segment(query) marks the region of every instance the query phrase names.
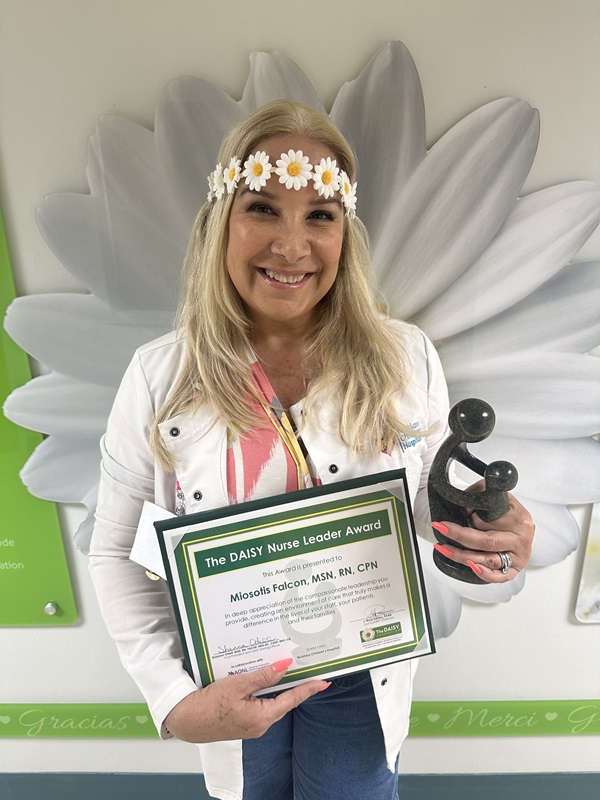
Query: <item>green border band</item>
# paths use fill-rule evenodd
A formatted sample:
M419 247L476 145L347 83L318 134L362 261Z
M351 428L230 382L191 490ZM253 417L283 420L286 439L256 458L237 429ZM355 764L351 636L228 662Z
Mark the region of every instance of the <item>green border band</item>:
M409 736L414 738L461 737L567 736L600 735L600 700L535 700L530 701L415 701L412 706ZM142 704L0 704L0 738L157 738L157 733L146 705Z

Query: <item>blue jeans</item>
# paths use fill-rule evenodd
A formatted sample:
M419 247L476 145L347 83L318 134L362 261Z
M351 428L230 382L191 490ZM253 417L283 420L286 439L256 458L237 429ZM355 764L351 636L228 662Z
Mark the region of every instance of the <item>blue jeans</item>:
M335 679L328 689L311 697L275 724L262 737L243 741L243 771L244 779L243 800L398 800L398 772L391 773L386 764L384 741L369 673L361 672Z

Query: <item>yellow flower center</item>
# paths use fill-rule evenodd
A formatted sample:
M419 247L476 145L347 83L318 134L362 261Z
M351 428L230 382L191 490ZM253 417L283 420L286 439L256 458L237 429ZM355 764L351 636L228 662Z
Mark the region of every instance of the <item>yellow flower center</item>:
M235 168L231 168L229 171L229 181L233 181L236 173L236 169Z
M301 171L301 169L300 165L296 162L291 162L288 166L287 171L290 176L294 177L298 175Z
M330 171L324 170L321 176L321 180L324 186L326 186L330 184L332 180L332 175Z
M253 173L254 176L259 177L263 174L263 167L261 163L257 162L255 162L252 169Z

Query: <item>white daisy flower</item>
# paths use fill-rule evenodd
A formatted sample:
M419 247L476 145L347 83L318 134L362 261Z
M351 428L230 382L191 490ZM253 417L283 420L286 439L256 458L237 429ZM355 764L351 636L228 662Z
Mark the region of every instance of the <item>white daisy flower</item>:
M241 175L245 178L245 183L249 186L250 190L258 191L265 186L267 181L271 177L272 166L265 151L259 151L248 158L244 164L244 170Z
M351 219L356 216L356 193L357 183L352 184L346 173L341 170L340 177L340 184L339 189L342 196L342 201L346 210L346 215Z
M240 179L241 165L240 158L232 157L227 168L223 172L223 180L227 188L227 192L230 194L234 192Z
M224 193L225 189L223 170L221 163L218 163L215 169L209 177L209 185L210 189L208 199L212 200L214 196L217 200L221 198Z
M295 151L290 149L287 154L283 153L277 163L276 174L279 175L279 182L285 185L287 189L293 189L298 190L303 187L307 186L308 180L313 177L312 167L307 156L304 156L302 150Z
M326 198L331 198L340 187L340 170L336 165L336 161L329 158L321 159L320 164L314 167L314 176L313 174L314 187L320 195Z

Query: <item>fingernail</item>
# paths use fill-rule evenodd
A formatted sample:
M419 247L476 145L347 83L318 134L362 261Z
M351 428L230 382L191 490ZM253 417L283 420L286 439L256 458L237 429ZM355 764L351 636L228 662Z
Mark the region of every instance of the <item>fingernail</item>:
M273 672L279 673L285 671L293 662L294 658L284 659L279 661L272 665Z
M324 691L331 686L332 681L328 681L321 689L317 690L320 692Z
M473 562L469 560L466 563L472 570L475 574L480 575L482 574L482 570L478 565Z
M444 535L448 534L449 530L447 526L444 524L440 522L432 522L431 525L434 529Z
M434 549L435 549L443 555L448 558L452 558L452 552L447 548L440 544L434 544Z

